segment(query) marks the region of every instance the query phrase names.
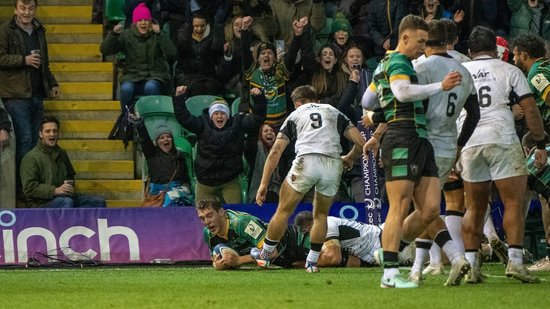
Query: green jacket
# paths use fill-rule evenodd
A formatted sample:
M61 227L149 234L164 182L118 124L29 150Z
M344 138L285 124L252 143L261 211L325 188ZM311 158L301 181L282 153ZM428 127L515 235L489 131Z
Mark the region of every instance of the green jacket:
M35 208L53 199L55 188L60 186L65 180L74 179L75 173L74 169L66 152L58 146L50 147L39 141L37 145L32 149L23 157L20 170L21 180L24 193L27 199L27 206Z
M533 16L533 12L528 5L526 0L508 0L509 7L512 14L510 24L510 39L516 38L519 34L532 32L530 30L530 26ZM550 11L548 6L539 1L544 6L541 12L540 30L534 34L538 35L547 40L550 40Z
M30 98L32 94L31 83L31 71L33 68L25 64L25 58L28 53L26 49L24 40L19 28L16 23L14 17L0 26L0 98L20 99L25 98ZM44 88L47 97L50 89L59 85L49 68L49 60L47 44L45 37L45 29L41 23L35 18L32 23L35 31L37 31L39 40L41 53L43 61L41 66Z
M158 34L151 32L142 36L133 25L130 29L125 29L119 34L111 32L106 36L100 47L101 53L105 55L112 55L121 52L125 54L125 62L121 78L121 82L129 81L135 82L154 79L169 84L171 79L170 66L175 59L176 53L176 48L167 35L162 31Z
M326 19L325 5L322 1L302 0L293 1L285 0L271 0L269 4L271 6L273 17L276 22L276 28L270 30L268 29L269 34L278 39L284 40L287 47L289 46L291 41L294 36L294 31L292 25L293 21L301 18L305 16L309 17L309 23L314 31L319 31L325 27Z

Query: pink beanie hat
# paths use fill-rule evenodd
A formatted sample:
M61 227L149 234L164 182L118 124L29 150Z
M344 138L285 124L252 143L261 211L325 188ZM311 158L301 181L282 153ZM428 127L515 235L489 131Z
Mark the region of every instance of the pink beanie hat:
M138 5L133 11L132 19L132 23L135 24L139 21L144 19L147 20L151 20L152 18L150 10L146 7L145 2L144 4L143 2L138 4Z

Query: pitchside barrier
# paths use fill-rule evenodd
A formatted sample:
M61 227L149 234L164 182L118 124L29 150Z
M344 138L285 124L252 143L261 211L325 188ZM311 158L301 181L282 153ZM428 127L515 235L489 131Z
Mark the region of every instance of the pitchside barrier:
M84 264L125 264L189 262L210 260L210 253L203 239L203 227L193 207L156 208L129 208L35 209L0 209L0 228L1 232L0 257L0 266L16 265L20 266L78 262ZM331 215L365 221L366 213L363 205L335 204L331 211ZM248 212L268 222L276 208L276 204L267 204L262 207L252 204L244 205L227 205L227 208ZM299 206L297 211L311 210L311 205L304 204Z

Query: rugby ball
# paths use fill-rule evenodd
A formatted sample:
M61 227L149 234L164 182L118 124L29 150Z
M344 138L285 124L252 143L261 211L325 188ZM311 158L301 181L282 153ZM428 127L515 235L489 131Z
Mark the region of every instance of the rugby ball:
M212 256L220 256L220 257L226 252L230 254L239 255L237 252L226 244L224 243L220 243L214 247L212 252Z

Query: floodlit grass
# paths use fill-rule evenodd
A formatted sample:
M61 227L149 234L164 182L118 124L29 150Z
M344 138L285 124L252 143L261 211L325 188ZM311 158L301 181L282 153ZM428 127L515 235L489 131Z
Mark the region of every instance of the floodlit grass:
M541 284L526 284L504 277L504 267L499 264L486 264L481 271L490 276L484 284L443 287L446 276L428 277L420 288L408 290L380 289L379 282L382 270L378 268L358 269L322 269L320 274L307 274L303 269L287 270L278 269L260 270L251 267L235 271L218 272L208 267L128 267L113 268L109 267L45 269L12 269L0 270L0 282L1 308L242 308L438 308L550 308L549 286L550 273L540 273Z

